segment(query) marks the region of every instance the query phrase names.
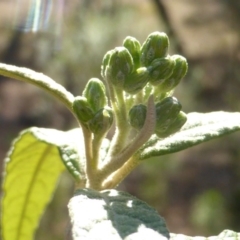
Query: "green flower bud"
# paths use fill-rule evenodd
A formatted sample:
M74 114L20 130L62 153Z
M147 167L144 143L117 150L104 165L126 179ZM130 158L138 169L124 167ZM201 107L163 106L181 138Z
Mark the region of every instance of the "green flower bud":
M94 112L98 111L99 109L105 107L107 104L107 99L105 87L102 81L96 78L93 78L89 80L83 92L83 98L84 96L87 100L91 108Z
M174 97L168 97L164 99L156 104L156 130L157 132L161 132L167 130L171 123L175 120L179 113L182 107L179 101Z
M128 50L124 47L119 47L115 48L110 57L108 66L106 68L105 73L107 78L114 86L118 87L122 87L124 83L124 82L128 76L133 70L134 66L132 57Z
M79 96L77 97L76 97L73 103L73 109L77 116L80 121L84 123L88 122L94 115L94 113L90 106L90 105L85 97Z
M176 118L166 129L162 129L158 131L157 130L155 131L156 135L160 138L165 138L179 131L186 122L187 120L187 116L184 112L180 111L180 112Z
M158 58L154 60L148 68L150 73L150 82L152 85L156 85L160 84L166 79L170 77L173 71L175 65L175 61L171 57L167 57L165 58Z
M140 131L143 126L146 118L147 108L145 105L141 104L140 104L132 107L129 112L129 122L132 127Z
M186 58L183 57L179 55L174 55L170 57L175 61L175 64L173 68L173 71L170 77L166 79L161 83L160 82L159 88L161 92L168 92L176 87L184 76L185 76L187 72L188 66Z
M109 63L110 58L112 54L114 51L115 50L111 50L109 51L104 55L101 68L101 75L105 80L106 76L106 69Z
M143 44L141 48L141 64L144 66L149 66L154 59L159 58L166 57L168 52L169 42L168 36L165 33L161 32L153 32L148 36L146 40Z
M139 67L140 65L140 51L141 45L140 43L136 38L128 36L124 41L123 44L124 47L127 48L131 55L133 59L133 64L134 62L135 69Z
M131 74L130 74L124 83L123 87L124 91L131 94L135 94L144 88L147 83L149 79L149 72L147 68L146 67L142 67L137 69Z
M97 135L104 134L109 130L113 122L113 112L111 108L107 107L105 108L103 108L96 112L96 113L93 118L89 121L89 128L91 131L92 132Z

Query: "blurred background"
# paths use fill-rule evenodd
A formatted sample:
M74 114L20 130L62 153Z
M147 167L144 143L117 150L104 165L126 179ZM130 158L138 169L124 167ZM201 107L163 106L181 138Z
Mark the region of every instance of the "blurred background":
M122 44L123 39L128 35L136 37L142 43L152 31L164 31L169 35L171 45L170 54L177 53L187 57L189 64L188 74L177 88L174 94L183 105L183 110L188 113L193 111L204 112L223 110L230 111L240 111L240 0L98 0L0 0L0 62L22 66L44 73L63 85L75 95L81 95L84 86L91 77L100 77L100 67L103 55L109 50ZM138 167L119 187L145 201L156 209L164 217L171 232L193 235L212 235L220 233L224 229L231 229L240 232L240 150L239 146L240 134L236 133L226 137L203 144L181 152L149 160ZM12 141L22 129L34 126L67 130L78 126L67 109L41 90L33 86L13 80L0 77L0 171L3 167L3 160ZM67 173L62 176L53 199L43 217L36 235L36 240L63 240L66 232L68 217L66 205L73 192L73 181Z

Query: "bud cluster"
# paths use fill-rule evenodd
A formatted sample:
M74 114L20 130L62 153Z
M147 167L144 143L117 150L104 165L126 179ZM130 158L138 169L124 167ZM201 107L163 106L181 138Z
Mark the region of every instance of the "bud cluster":
M114 89L115 92L123 91L125 99L124 99L128 112L128 121L133 128L140 131L144 124L147 112L147 100L150 95L154 95L156 114L156 122L155 133L158 137L163 138L168 136L178 131L185 123L187 119L186 114L181 111L181 105L176 98L170 96L174 89L185 75L188 67L186 59L179 55L168 55L169 45L169 40L167 34L160 32L154 32L150 34L142 45L138 40L132 37L127 37L123 42L123 46L119 47L107 52L103 59L101 73L107 84L112 86L108 89Z
M179 55L168 55L169 39L165 33L155 32L148 36L145 42L141 45L138 40L132 37L127 37L124 41L122 47L118 47L113 50L107 52L107 53L104 57L102 65L102 76L110 82L116 87L121 88L126 92L130 94L135 94L140 91L149 83L153 86L157 86L160 92L169 92L178 85L180 81L185 75L187 71L187 62L185 58Z
M187 62L185 58L180 55L168 55L169 45L169 39L165 33L157 32L150 34L142 45L138 40L132 37L128 37L123 41L123 45L107 52L103 59L101 69L101 75L105 81L108 92L106 92L105 85L102 81L96 78L90 79L86 85L81 96L75 97L71 107L82 128L83 132L86 161L85 170L87 177L86 186L95 189L104 189L116 186L138 163L137 159L141 151L152 136L160 138L165 138L175 133L180 130L187 120L186 114L181 111L182 107L180 103L176 98L172 96L174 89L185 75L187 71ZM106 152L102 155L101 149L104 145L105 137L112 125L115 121L115 132L109 144ZM70 165L71 169L75 170L74 165Z
M107 99L105 87L102 81L96 78L91 78L88 82L83 92L82 96L75 97L73 104L73 109L82 125L89 129L93 134L98 135L104 135L108 131L111 126L113 122L113 112L111 108L107 106Z
M156 115L156 119L155 134L160 138L164 138L180 130L182 126L186 123L187 119L187 117L185 113L181 111L182 106L181 105L179 101L174 97L167 97L160 101L155 103ZM137 104L139 105L135 105L130 109L129 114L129 122L131 126L137 130L141 130L144 124L146 117L147 108L146 105L142 104Z

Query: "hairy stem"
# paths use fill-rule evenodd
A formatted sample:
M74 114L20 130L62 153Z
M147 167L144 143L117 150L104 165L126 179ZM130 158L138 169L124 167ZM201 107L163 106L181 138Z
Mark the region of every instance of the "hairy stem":
M103 182L102 189L111 189L117 187L117 185L121 183L132 171L134 169L138 166L139 162L137 158L132 157L118 170L111 175L110 176L110 177L106 179L107 180Z
M107 81L108 85L108 89L109 91L111 104L113 108L116 124L116 131L112 140L110 148L108 154L109 157L115 155L122 150L122 149L125 145L126 141L129 131L129 127L127 121L127 115L125 102L124 98L123 91L119 89L114 89L114 88L111 83Z
M84 138L85 151L86 161L86 171L85 169L87 176L87 181L88 179L87 186L85 186L90 188L93 184L92 182L94 178L94 172L96 168L95 164L94 163L92 151L92 134L85 126L81 125L82 127L83 134Z
M150 138L153 133L155 129L156 119L156 112L154 102L154 98L152 94L149 98L147 108L147 114L144 125L140 132L139 133L117 156L113 156L106 164L101 170L100 174L102 178L103 179L111 174L116 171L125 164L138 149Z

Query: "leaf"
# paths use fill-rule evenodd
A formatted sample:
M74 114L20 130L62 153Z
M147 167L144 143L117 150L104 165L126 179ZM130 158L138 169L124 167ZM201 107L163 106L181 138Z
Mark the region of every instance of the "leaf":
M80 239L90 240L94 239L103 240L109 239L114 240L136 240L145 239L164 240L169 238L169 233L166 227L164 219L152 208L142 201L126 193L115 190L107 190L99 192L91 189L78 189L73 197L70 201L68 206L72 224L72 230L73 240L82 240Z
M193 146L219 137L236 131L240 130L240 113L236 112L237 113L221 112L201 113L189 113L187 116L187 122L180 131L175 134L163 139L158 138L156 135L153 135L147 143L142 147L138 151L139 160L143 160L151 157L163 155L180 151Z
M72 112L72 105L74 98L74 96L69 92L61 85L59 84L49 77L41 73L39 73L27 68L14 66L12 65L0 63L0 74L4 76L29 83L37 86L43 89L48 92L53 96L54 96L59 100Z
M51 129L35 128L35 127L23 131L15 141L6 159L5 166L5 173L3 187L2 209L1 220L2 236L4 240L32 240L35 228L37 227L39 220L48 202L50 201L57 182L60 175L65 168L61 160L59 148L66 145L74 146L74 142L81 146L81 134L80 129L67 132L63 132Z
M170 233L170 240L240 240L240 233L235 232L230 230L223 230L218 236L204 237L196 236L194 237L188 236L181 234L176 234Z

